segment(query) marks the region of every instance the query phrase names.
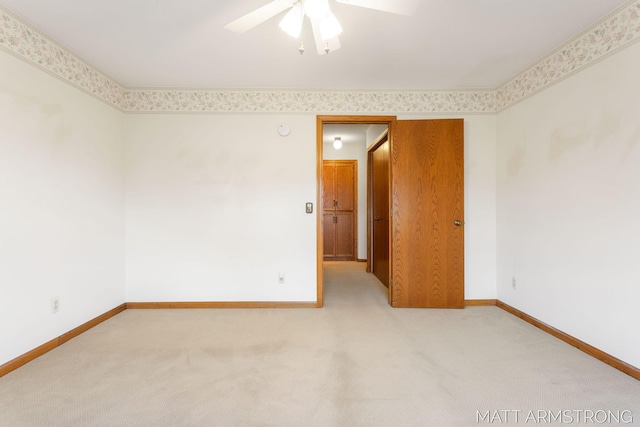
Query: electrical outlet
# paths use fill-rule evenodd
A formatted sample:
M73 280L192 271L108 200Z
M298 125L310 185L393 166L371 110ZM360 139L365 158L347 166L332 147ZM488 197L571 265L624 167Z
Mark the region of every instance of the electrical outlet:
M285 282L285 274L283 273L279 273L279 278L278 280L279 284L284 284Z
M51 301L51 314L55 314L59 312L60 305L59 302L59 297L53 297Z
M517 285L515 276L513 276L512 279L512 287L513 289L517 289Z

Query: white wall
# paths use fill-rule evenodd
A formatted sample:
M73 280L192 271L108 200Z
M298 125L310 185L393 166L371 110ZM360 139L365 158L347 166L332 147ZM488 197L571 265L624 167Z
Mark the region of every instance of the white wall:
M315 115L198 115L162 114L158 115L131 115L127 117L127 198L127 301L316 301L316 215L304 214L305 201L316 202ZM465 115L465 205L466 215L465 237L466 249L465 286L467 299L495 298L495 116ZM292 130L288 137L280 137L276 131L279 123L288 123ZM285 285L278 284L278 272L286 273Z
M640 311L637 306L640 296L640 99L640 44L636 44L498 114L498 298L513 306L634 366L640 366ZM515 276L517 289L512 289L512 280Z
M4 52L0 53L0 365L123 303L125 294L124 283L124 180L123 114L90 96ZM50 304L53 297L60 298L60 312L51 315Z
M388 130L388 126L385 124L372 124L367 127L365 132L366 136L365 135L366 141L366 150L370 147L375 143L380 140L381 136Z
M305 214L305 202L316 202L316 161L315 116L287 115L131 115L127 117L126 217L127 237L127 301L316 301L316 214ZM276 131L281 123L289 123L291 130L290 136L282 137ZM278 273L285 273L285 284L278 284Z

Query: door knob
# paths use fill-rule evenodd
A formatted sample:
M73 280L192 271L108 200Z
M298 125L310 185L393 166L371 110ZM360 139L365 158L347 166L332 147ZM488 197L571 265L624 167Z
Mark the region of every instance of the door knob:
M382 219L379 217L374 217L374 221L379 221Z
M459 227L460 225L461 227L462 223L460 220L455 220L454 223L454 225Z

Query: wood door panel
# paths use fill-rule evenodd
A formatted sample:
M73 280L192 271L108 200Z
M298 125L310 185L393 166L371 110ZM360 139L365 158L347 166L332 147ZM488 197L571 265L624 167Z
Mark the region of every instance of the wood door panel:
M335 244L336 238L335 234L334 217L333 213L323 213L323 253L324 257L331 257L335 256L336 250L336 246Z
M324 210L332 210L335 208L334 203L335 198L336 200L335 189L335 169L334 165L326 162L323 162L323 195L322 199L323 203L322 208Z
M355 189L354 185L355 181L355 163L351 162L347 163L338 163L335 167L335 197L337 202L336 207L337 210L345 211L353 211L355 207L355 200L354 193Z
M335 216L336 219L335 224L336 241L335 246L335 254L336 258L352 260L354 255L354 236L353 230L354 228L354 216L352 212L337 212Z
M417 121L398 121L395 127L392 154L392 203L394 215L392 219L393 271L392 304L398 307L464 307L464 238L463 227L454 225L455 220L463 221L463 189L464 183L463 160L463 120L449 120Z

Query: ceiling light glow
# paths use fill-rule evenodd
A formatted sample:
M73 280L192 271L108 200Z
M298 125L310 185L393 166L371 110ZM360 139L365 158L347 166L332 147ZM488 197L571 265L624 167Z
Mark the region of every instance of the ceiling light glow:
M280 22L279 25L282 30L294 38L298 38L300 35L303 23L304 16L304 12L302 8L298 2L290 10L283 18Z
M309 18L313 20L319 20L325 18L330 11L329 7L328 0L304 0L304 11Z
M326 41L335 37L342 33L342 28L339 22L333 13L329 12L323 19L319 21L322 40Z

